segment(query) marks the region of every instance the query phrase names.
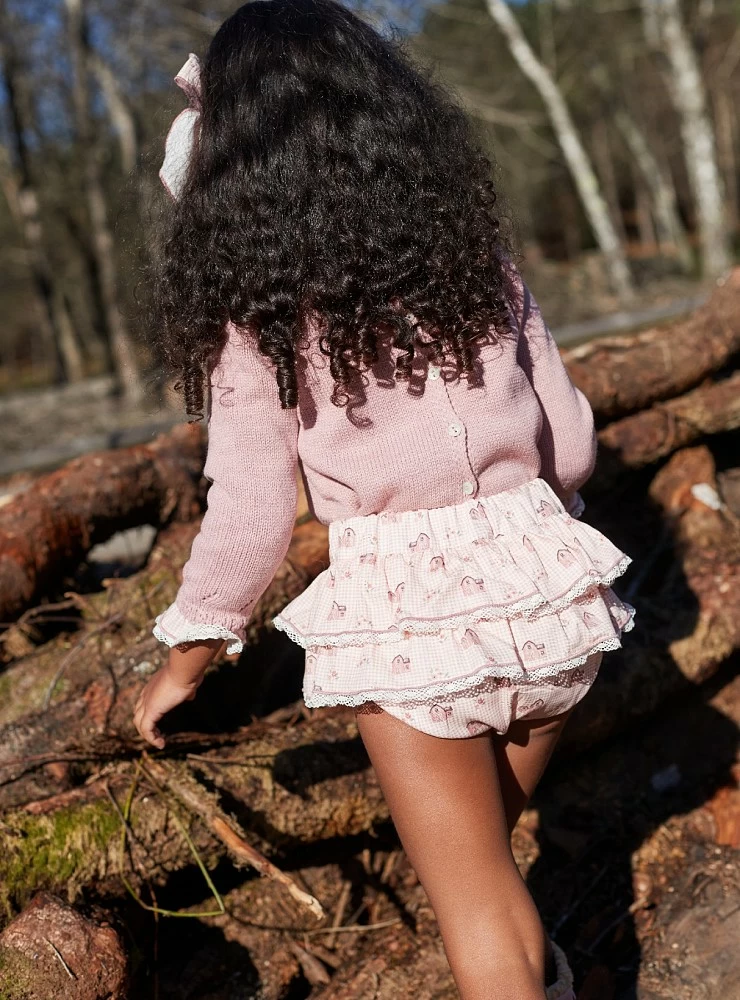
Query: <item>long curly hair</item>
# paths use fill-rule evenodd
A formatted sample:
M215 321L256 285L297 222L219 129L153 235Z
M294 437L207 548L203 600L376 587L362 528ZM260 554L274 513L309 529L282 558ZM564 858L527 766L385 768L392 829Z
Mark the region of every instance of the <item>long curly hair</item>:
M355 380L377 361L384 342L399 348L394 378L409 381L421 334L434 364L453 361L463 378L474 372L474 342L501 327L505 317L507 247L497 215L491 165L465 112L430 71L415 67L402 40L386 38L335 0L255 0L239 8L219 29L207 50L202 69L202 112L198 142L180 199L171 206L161 245L156 292L158 345L166 370L177 376L189 416L201 416L208 375L230 321L256 340L259 351L273 362L280 403L285 409L298 404L297 354L309 319L319 320L320 350L329 356L335 405L346 405Z

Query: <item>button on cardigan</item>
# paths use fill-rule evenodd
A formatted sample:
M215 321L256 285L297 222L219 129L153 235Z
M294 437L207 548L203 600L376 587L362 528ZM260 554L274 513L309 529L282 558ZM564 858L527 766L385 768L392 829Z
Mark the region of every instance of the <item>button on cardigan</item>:
M577 491L593 471L596 449L593 414L583 394L573 386L539 308L517 272L512 274L510 328L483 342L477 353L478 379L459 378L453 365L431 365L423 345L415 355L411 383L394 381L393 370L399 350L390 344L364 378L363 397L338 408L330 400L333 387L328 358L319 351L317 333L309 331L298 357L299 407L281 409L273 367L244 332L230 324L210 381L207 454L203 473L210 482L206 513L192 547L174 603L157 617L154 634L169 645L210 637L227 638L229 652L240 650L254 605L269 584L288 548L295 518L298 474L303 478L310 510L324 524L351 516L448 506L518 486L541 476L576 515L579 500Z

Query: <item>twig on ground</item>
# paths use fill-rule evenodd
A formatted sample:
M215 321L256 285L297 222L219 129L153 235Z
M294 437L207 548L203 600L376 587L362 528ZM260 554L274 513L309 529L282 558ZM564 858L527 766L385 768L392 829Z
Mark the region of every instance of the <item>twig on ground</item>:
M402 922L400 917L396 917L388 920L382 921L372 924L360 925L362 924L351 924L335 928L321 928L309 930L304 932L307 936L332 933L361 933L380 929Z
M236 757L221 757L215 758L197 754L186 753L186 759L213 765L238 765L242 767L268 768L272 766L274 758L265 756L264 763L258 763L257 758L253 757L238 758Z
M335 929L340 926L350 897L352 885L351 880L345 880L343 883L332 920L331 928ZM332 947L334 943L334 938L332 934L327 941L327 946Z
M326 985L330 982L330 977L326 969L320 960L309 951L301 946L294 939L289 939L288 944L293 953L297 958L306 979L312 987Z
M218 905L218 911L176 911L160 908L156 903L156 896L152 893L155 903L151 905L144 902L125 876L121 870L121 879L126 889L135 901L144 909L153 913L155 917L162 916L193 918L221 916L226 912L226 907L211 878L193 841L184 825L176 814L172 810L171 818L182 834L202 874ZM121 865L123 870L123 859L125 847L130 828L129 822L131 809L140 771L143 770L138 762L122 815L121 858ZM156 790L162 794L156 783L151 781ZM152 776L146 774L150 781Z
M77 980L77 977L66 962L61 954L54 944L47 938L44 938L47 944L66 972L70 979Z
M319 918L325 915L323 908L318 900L309 893L300 888L293 878L281 870L247 842L241 834L219 809L188 787L159 762L153 759L144 751L145 771L156 787L158 783L168 788L174 796L192 812L204 821L212 831L238 860L248 863L262 875L275 881L284 886L293 898Z
M275 723L285 723L289 726L295 723L302 713L303 709L303 701L300 699L278 709L263 717L260 721L272 724Z
M14 626L21 627L27 624L38 624L31 619L38 618L42 621L78 621L78 619L65 616L45 617L41 617L45 612L49 612L65 610L76 607L78 603L72 597L63 601L38 605L28 609L16 620L0 622L0 628L9 628Z

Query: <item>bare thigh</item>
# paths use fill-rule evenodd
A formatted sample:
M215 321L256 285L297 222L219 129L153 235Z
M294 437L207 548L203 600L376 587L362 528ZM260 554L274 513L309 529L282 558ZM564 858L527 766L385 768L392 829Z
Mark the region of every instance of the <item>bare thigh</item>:
M513 831L522 812L543 775L572 710L548 719L532 720L520 720L512 723L507 734L493 737L493 746L496 759L501 790L509 832Z
M463 1000L544 997L544 968L547 945L544 929L512 855L506 811L502 795L493 741L488 734L462 739L445 739L422 733L370 704L357 712L358 725L402 843L434 909L452 970Z

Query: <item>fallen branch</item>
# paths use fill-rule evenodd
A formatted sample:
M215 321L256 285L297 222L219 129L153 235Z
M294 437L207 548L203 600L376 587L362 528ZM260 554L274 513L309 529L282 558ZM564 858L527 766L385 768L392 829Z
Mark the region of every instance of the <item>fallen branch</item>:
M156 782L164 786L193 813L205 822L237 860L249 864L264 877L271 879L284 886L293 898L312 912L314 916L321 918L325 915L322 906L315 897L301 889L290 876L282 871L248 843L233 821L229 821L214 800L204 797L203 786L185 778L178 778L171 767L166 767L144 753L145 773Z
M196 849L210 867L227 852L241 862L247 861L287 888L289 876L278 877L271 857L301 846L363 833L388 819L387 807L359 738L351 711L327 712L317 719L289 728L256 723L242 731L240 744L206 752L207 761L194 762L147 760L148 780L169 790L173 798L206 821L189 831ZM111 764L104 780L93 780L83 793L74 788L46 803L33 801L25 808L11 808L3 812L3 851L0 855L0 907L20 905L39 889L66 889L71 900L80 887L111 875L160 886L168 873L193 865L193 854L178 832L169 798L151 794L150 790L139 788L129 813L131 828L143 850L136 868L122 871L118 839L122 828L119 812L111 803L111 793L121 802L130 788L133 761L122 761L114 768ZM291 895L317 916L318 906L296 886ZM219 768L219 755L243 758L243 767ZM240 825L226 814L221 798L240 809ZM240 826L250 829L248 845ZM43 865L34 861L43 855Z

